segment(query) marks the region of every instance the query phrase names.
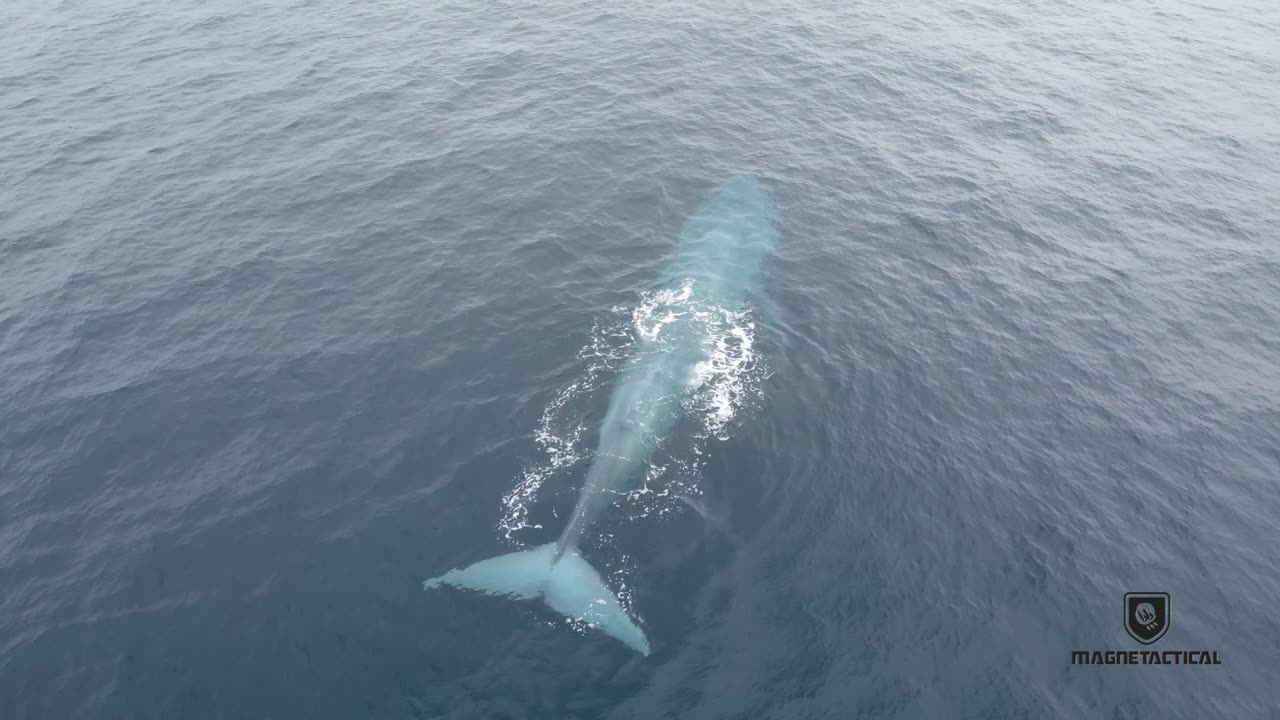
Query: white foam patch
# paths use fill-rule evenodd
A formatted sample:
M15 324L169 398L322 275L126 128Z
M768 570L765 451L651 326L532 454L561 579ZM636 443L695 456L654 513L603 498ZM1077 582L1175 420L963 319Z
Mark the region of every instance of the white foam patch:
M503 499L504 511L497 528L509 540L514 540L513 534L523 529L540 529L542 525L529 522L529 509L546 480L573 467L588 456L588 449L581 443L585 424L568 419L576 416L582 400L601 387L600 376L625 358L625 345L619 343L617 334L597 324L593 329L589 343L577 355L587 363L582 378L561 389L544 410L535 433L535 441L545 457L543 461L524 470L515 486Z
M651 342L658 342L662 329L688 312L688 302L692 296L692 281L686 281L680 288L654 291L635 307L631 314L631 324L639 339ZM615 306L614 311L618 312L622 309Z
M594 451L581 441L588 428L575 418L583 417L588 404L602 405L604 400L597 393L609 393L614 372L635 353L662 353L675 338L669 331L677 321L682 322L682 338L690 331L702 338L703 357L689 369L683 419L663 448L650 462L645 477L618 498L628 517L637 518L688 510L683 499L699 495L699 480L707 458L707 443L712 439L727 440L744 412L759 401L761 382L767 376L757 355L755 324L748 307L730 308L696 302L692 281L686 281L681 287L648 292L637 305L613 307L609 316L596 324L587 345L577 355L585 364L582 377L561 390L544 411L534 438L545 458L523 471L514 488L503 498L504 510L498 528L508 540L518 541L517 532L542 527L530 521L529 512L549 478L572 471Z
M742 409L758 398L760 376L758 372L755 345L755 326L748 312L718 309L721 316L712 320L707 339L707 358L696 366L690 384L697 390L686 405L686 409L701 413L703 427L707 434L725 441L731 423Z

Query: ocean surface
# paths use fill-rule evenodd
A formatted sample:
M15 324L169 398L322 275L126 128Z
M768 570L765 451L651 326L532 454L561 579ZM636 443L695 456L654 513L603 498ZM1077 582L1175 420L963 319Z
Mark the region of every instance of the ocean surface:
M6 0L0 4L0 718L7 720L266 718L1280 718L1280 6L1271 0L1065 0L519 2L498 0ZM641 623L654 651L645 658L604 634L559 620L545 605L421 587L445 570L555 539L573 508L618 366L664 302L652 286L685 221L708 193L737 173L757 176L774 190L780 239L765 285L774 305L741 307L681 428L633 491L621 495L583 548ZM1072 666L1072 650L1217 650L1221 666ZM1132 590L1171 593L1169 631L1149 648L1127 636L1121 598Z

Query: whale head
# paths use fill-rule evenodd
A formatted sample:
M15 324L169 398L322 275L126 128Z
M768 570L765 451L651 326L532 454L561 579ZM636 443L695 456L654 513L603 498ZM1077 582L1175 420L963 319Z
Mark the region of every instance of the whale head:
M771 189L763 182L753 176L739 175L725 182L708 196L686 223L681 233L678 251L668 264L665 277L668 282L677 283L691 280L700 298L731 307L760 293L764 279L763 263L776 245L778 234L775 224L776 213Z

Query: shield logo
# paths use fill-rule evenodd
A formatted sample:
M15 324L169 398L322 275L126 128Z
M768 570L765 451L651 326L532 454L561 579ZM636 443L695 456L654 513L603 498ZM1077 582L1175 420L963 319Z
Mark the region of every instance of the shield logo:
M1142 644L1151 644L1159 640L1167 632L1170 621L1170 594L1161 592L1146 592L1142 593L1128 593L1124 595L1125 628L1129 635Z

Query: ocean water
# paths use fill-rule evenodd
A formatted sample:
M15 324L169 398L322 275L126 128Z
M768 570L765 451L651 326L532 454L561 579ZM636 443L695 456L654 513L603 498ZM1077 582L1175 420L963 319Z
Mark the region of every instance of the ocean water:
M1276 718L1280 701L1280 530L1280 7L1268 0L926 0L904 3L699 0L649 3L367 0L8 0L0 5L0 719L173 718ZM559 621L545 606L421 588L424 577L556 537L573 507L617 365L662 309L652 284L684 221L713 187L744 172L774 188L781 238L766 285L780 312L735 308L683 428L584 548L642 623L654 651L645 659L607 636ZM1071 665L1071 650L1216 649L1221 666L1142 667ZM1149 649L1128 638L1121 599L1129 591L1170 592L1170 630Z

